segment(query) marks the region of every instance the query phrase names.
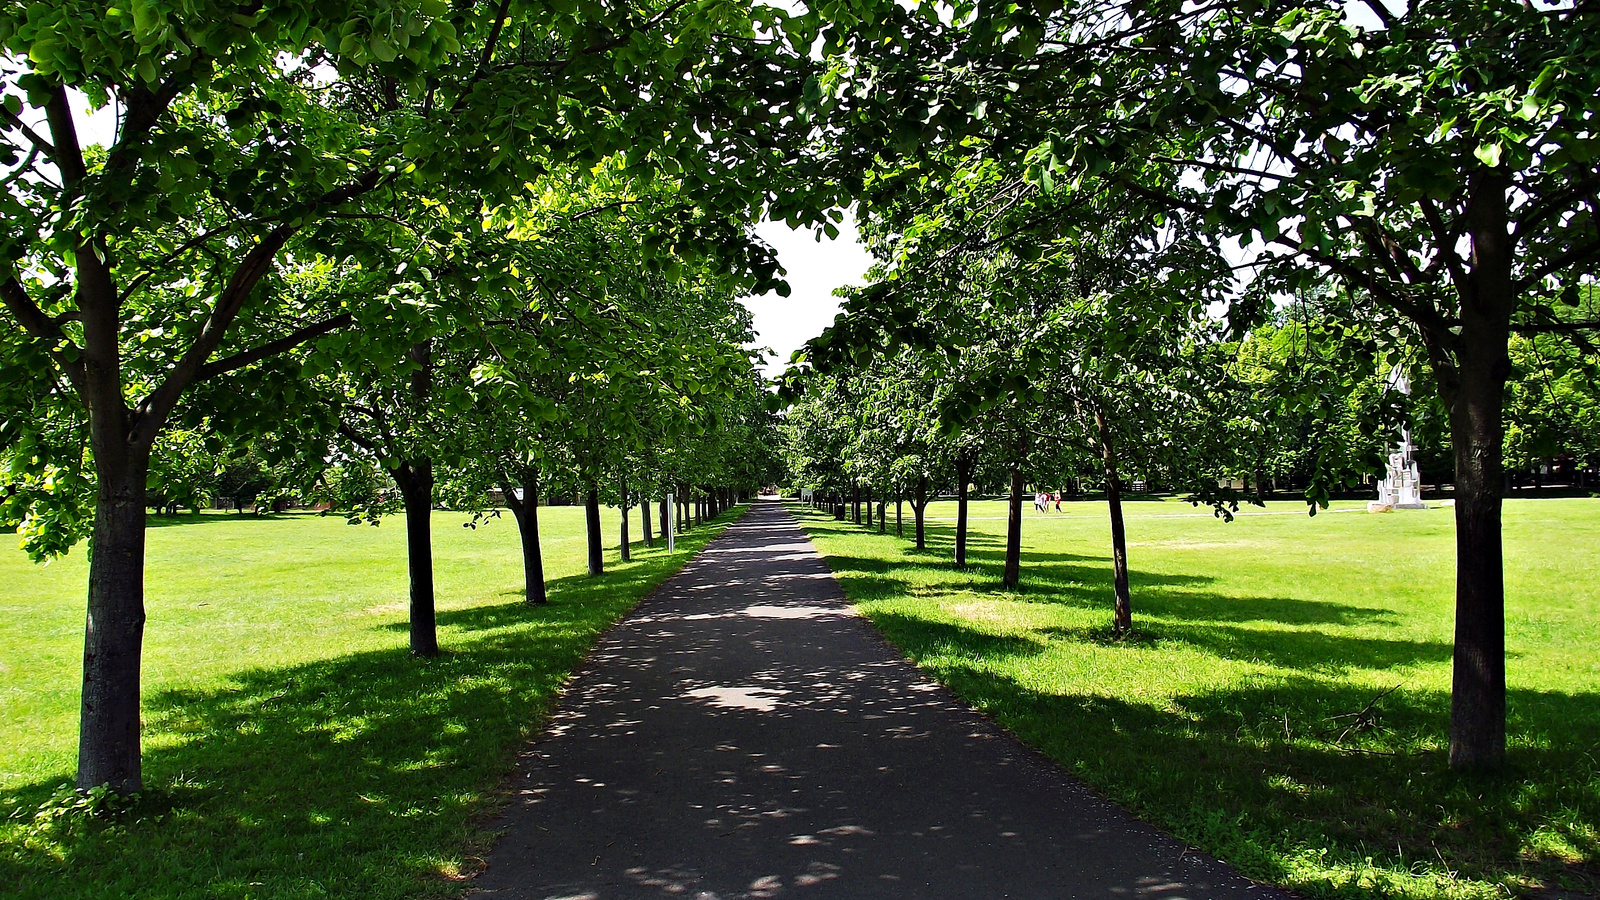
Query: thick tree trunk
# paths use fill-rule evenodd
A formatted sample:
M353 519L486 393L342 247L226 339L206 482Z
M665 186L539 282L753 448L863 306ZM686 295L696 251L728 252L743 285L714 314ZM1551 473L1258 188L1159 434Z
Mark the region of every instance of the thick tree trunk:
M864 505L865 511L865 524L869 529L874 525L873 514L872 492L869 486L865 493L865 501Z
M1116 634L1123 634L1131 629L1131 596L1128 571L1125 529L1121 498L1121 489L1115 449L1108 423L1102 411L1096 410L1095 417L1103 460L1113 548L1114 590L1114 606L1113 629Z
M109 454L109 467L97 457L98 492L90 564L83 665L77 786L82 790L106 784L125 795L141 791L140 686L144 608L145 493L148 464L142 453L131 458Z
M915 522L915 547L919 550L926 549L925 532L925 510L927 503L927 475L920 475L917 482L915 498L913 502Z
M861 498L861 493L859 485L852 486L852 495L851 499L853 523L857 525L862 524Z
M423 459L401 461L391 472L400 489L404 504L407 538L408 569L410 582L410 601L409 622L411 654L421 657L438 656L433 570L431 552L431 518L434 482L431 459Z
M1013 466L1011 473L1007 534L1002 584L1006 589L1016 588L1020 582L1020 541L1022 522L1022 498L1025 485L1021 466Z
M970 477L971 461L967 454L962 453L957 456L958 498L958 511L955 541L954 563L957 568L965 568L968 524L968 482Z
M643 537L644 544L648 548L653 547L652 523L651 518L651 502L649 498L642 496L640 505Z
M1466 219L1472 243L1472 270L1462 292L1456 367L1438 373L1441 392L1449 409L1456 473L1456 507L1457 582L1449 761L1457 770L1484 770L1498 768L1504 761L1506 715L1504 573L1501 522L1503 499L1503 394L1511 369L1508 353L1509 323L1516 301L1511 282L1511 244L1507 229L1507 182L1498 175L1481 174L1473 179Z
M879 530L879 534L886 534L887 522L886 512L887 498L878 500L878 507L877 511Z
M588 561L587 571L590 576L597 576L603 573L603 540L601 534L600 509L597 487L591 485L585 496Z
M533 470L527 469L521 476L521 500L514 499L509 480L501 487L518 525L524 566L525 602L530 605L541 605L548 601L542 566L542 552L539 536L537 478Z
M671 518L672 512L669 508L667 497L664 494L659 501L659 520L663 542L665 542L667 531L673 528L673 523Z
M630 503L626 475L620 477L620 557L623 562L631 560L630 547L629 523L630 517Z

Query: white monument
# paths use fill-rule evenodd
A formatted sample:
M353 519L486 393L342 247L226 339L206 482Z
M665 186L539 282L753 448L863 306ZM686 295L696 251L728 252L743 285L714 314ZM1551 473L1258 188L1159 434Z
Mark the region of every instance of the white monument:
M1400 443L1397 449L1389 454L1385 477L1378 485L1378 500L1369 506L1369 511L1384 507L1395 509L1423 509L1427 508L1421 497L1420 472L1413 456L1414 446L1410 439L1408 428L1402 426ZM1391 371L1388 378L1390 386L1406 396L1411 395L1409 380L1401 366L1397 365Z

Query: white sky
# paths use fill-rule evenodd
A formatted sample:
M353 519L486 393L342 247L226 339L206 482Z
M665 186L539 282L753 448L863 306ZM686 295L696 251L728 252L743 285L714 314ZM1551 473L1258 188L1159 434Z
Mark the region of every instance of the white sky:
M819 243L810 229L791 229L781 222L764 222L756 228L757 234L775 248L791 289L790 297L784 298L773 293L741 299L753 315L758 338L753 346L770 348L776 355L770 355L763 370L767 375L781 374L793 352L832 323L840 308L838 299L831 294L839 286L865 284L864 274L871 265L871 257L859 243L854 219L847 213L845 220L839 224L840 236L831 242L825 235Z

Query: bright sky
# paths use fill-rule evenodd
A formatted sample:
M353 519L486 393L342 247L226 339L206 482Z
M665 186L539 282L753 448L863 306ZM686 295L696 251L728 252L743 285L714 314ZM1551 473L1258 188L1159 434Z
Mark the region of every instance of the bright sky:
M853 218L848 215L839 225L840 237L830 241L825 235L819 243L810 229L793 230L780 222L763 222L755 231L777 250L780 263L786 270L791 293L787 299L771 293L758 297L747 297L742 301L752 313L758 337L755 346L771 348L776 354L769 357L763 372L769 375L781 373L793 352L832 323L840 308L838 299L832 295L836 287L865 284L864 274L871 265L870 255L858 244L858 234Z

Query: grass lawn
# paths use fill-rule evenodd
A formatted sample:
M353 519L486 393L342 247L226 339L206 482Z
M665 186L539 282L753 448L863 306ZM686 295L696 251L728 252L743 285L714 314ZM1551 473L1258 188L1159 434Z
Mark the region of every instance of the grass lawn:
M1515 500L1506 505L1509 767L1497 777L1457 777L1446 766L1453 599L1453 518L1448 508L1370 516L1347 502L1309 519L1300 503L1277 503L1227 524L1176 500L1127 503L1135 633L1128 641L1112 640L1109 531L1103 503L1073 503L1063 514L1026 512L1022 589L1000 590L1005 508L999 501L974 503L969 572L951 567L955 504L930 505L930 550L919 554L904 540L877 534L801 507L798 511L852 600L903 652L978 709L1139 815L1259 878L1317 897L1590 897L1600 895L1600 500Z
M463 514L436 512L434 534L441 657L421 662L407 654L404 525L348 526L341 518L292 513L259 519L223 514L151 522L147 560L147 621L144 663L144 796L133 809L109 821L38 821L34 815L74 770L86 570L82 551L40 569L14 549L0 554L0 895L10 898L407 898L457 895L487 842L484 817L498 805L515 753L600 633L721 529L706 525L681 536L675 555L635 545L632 563L618 561L616 512L606 511L607 573L587 578L581 506L540 509L550 605L534 610L523 605L519 543L511 516L467 531Z

